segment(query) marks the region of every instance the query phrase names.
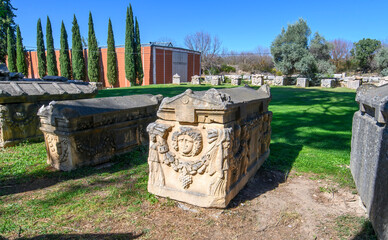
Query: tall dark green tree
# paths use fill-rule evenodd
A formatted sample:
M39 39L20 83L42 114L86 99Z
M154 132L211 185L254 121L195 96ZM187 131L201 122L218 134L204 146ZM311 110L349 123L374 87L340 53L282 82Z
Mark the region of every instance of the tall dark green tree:
M72 34L72 52L71 50L72 56L72 60L73 78L79 80L85 80L85 61L83 55L82 41L81 38L79 26L77 22L77 21L75 14L73 19Z
M41 78L45 76L46 74L46 58L44 42L43 35L42 27L41 23L41 19L39 17L37 24L37 49L38 65L38 69L39 75Z
M58 74L57 64L54 46L53 36L52 35L52 31L51 22L48 16L47 17L46 34L47 54L47 74L51 76L57 76Z
M66 29L64 24L62 20L61 28L60 43L60 55L59 59L60 65L60 75L69 79L71 79L71 69L69 53L68 37Z
M26 76L28 75L28 71L27 66L25 59L25 54L23 45L22 40L22 38L20 30L19 25L17 25L16 32L17 32L16 41L16 50L17 68L17 72L21 72L22 73Z
M143 75L144 77L143 71L141 55L141 43L140 38L139 25L136 17L135 19L135 48L136 52L135 56L136 72L137 83L138 85L142 85L143 79Z
M10 72L17 72L16 60L16 56L15 39L14 34L11 29L12 28L8 28L7 33L7 54L8 68Z
M5 61L5 60L7 53L7 29L11 27L11 32L15 32L16 24L15 26L14 17L17 17L16 16L13 11L18 10L12 6L11 1L12 0L0 0L0 63Z
M134 36L134 27L133 14L131 4L128 9L128 7L127 6L126 22L125 43L125 71L126 79L131 82L131 86L135 85L136 81L136 74L135 61Z
M360 69L364 72L366 72L372 69L371 63L377 51L381 46L381 42L378 40L372 39L366 38L368 39L364 39L357 41L359 42L354 43L354 47L351 51L352 56L354 56Z
M97 82L99 79L99 50L96 37L95 34L93 21L91 12L89 12L89 21L88 25L89 29L88 36L88 73L89 81L93 82Z
M108 44L107 53L107 75L108 81L111 85L113 88L113 86L117 81L118 76L117 67L117 60L115 48L115 44L113 31L111 21L109 18L108 29L108 33L107 46Z

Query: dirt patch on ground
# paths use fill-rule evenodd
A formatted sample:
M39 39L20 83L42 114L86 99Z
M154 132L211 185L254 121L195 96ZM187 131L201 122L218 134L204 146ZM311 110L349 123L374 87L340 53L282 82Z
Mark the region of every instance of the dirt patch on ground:
M144 237L155 239L340 239L338 230L334 222L339 216L367 217L357 194L353 194L350 189L340 189L335 183L328 180L313 180L307 175L298 176L294 173L283 183L285 176L279 172L260 170L255 176L231 203L229 208L224 210L218 209L205 209L178 202L173 206L153 209L144 219L143 226L147 233ZM165 199L161 199L162 205L168 205Z
M347 188L340 188L338 184L327 179L317 180L313 175L292 173L287 177L281 172L260 169L241 192L234 198L227 209L205 209L163 198L158 198L159 202L155 204L146 201L130 209L126 206L118 206L107 216L94 216L95 219L103 219L98 221L91 219L74 222L74 226L64 226L65 234L45 234L23 239L162 239L303 239L366 239L359 236L363 230L359 220L364 220L367 216L357 195ZM29 195L51 190L55 185L47 188L16 194L22 199L28 199ZM64 230L57 229L60 233ZM10 239L18 238L14 236Z

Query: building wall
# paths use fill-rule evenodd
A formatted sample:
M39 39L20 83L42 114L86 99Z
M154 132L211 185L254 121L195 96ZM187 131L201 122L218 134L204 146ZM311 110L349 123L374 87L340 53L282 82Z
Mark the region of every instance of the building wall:
M182 50L177 50L173 48L169 48L154 46L142 46L141 51L144 76L143 81L143 85L147 85L154 84L154 77L156 84L167 84L172 83L173 74L173 52L178 51L182 52ZM118 80L113 87L130 87L130 82L125 77L125 47L117 47L116 49L118 73ZM187 52L187 81L191 81L191 75L199 75L200 71L200 54L195 52L185 51L183 52ZM40 78L38 71L38 60L36 51L27 51L28 67L28 78ZM101 81L105 87L111 87L107 78L107 48L100 48L100 83ZM58 71L60 76L59 49L54 52L56 54ZM87 79L87 49L84 52L85 59L86 77ZM70 52L70 62L71 60L71 50Z

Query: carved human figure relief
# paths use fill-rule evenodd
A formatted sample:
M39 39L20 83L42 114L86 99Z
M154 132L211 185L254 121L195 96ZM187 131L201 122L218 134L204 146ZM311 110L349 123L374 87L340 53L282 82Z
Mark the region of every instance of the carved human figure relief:
M191 157L196 156L201 152L202 148L202 136L200 132L199 131L192 128L186 127L181 127L179 131L174 132L172 136L172 144L173 148L183 156L187 157Z

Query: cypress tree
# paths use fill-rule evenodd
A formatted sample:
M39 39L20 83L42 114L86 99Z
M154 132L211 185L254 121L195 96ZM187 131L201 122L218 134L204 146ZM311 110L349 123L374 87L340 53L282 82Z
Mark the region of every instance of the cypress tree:
M68 37L64 23L63 24L63 20L61 26L60 45L61 46L60 51L60 55L59 59L60 65L60 70L61 76L71 79L71 70L69 53L68 38Z
M136 70L136 76L138 85L142 85L143 79L144 74L143 73L142 63L141 52L141 46L139 29L139 25L136 17L135 19L135 48L136 52L135 56Z
M111 20L109 18L108 29L108 33L107 46L108 44L107 53L107 75L108 81L111 85L113 88L113 86L117 81L117 75L118 77L117 70L117 61L116 56L115 45L114 36L112 28Z
M57 76L58 74L57 64L55 52L54 48L54 44L53 40L52 31L51 22L48 16L47 17L46 34L47 54L47 74L51 76Z
M41 78L45 76L46 74L46 61L45 48L44 44L42 27L41 23L41 19L39 17L37 24L37 49L38 65L38 69L39 75Z
M22 38L19 26L18 24L16 29L17 31L16 41L17 43L16 51L17 67L17 72L21 72L22 73L26 76L28 75L28 71L26 63L25 58L24 48L22 42Z
M11 29L12 28L8 28L7 31L7 44L8 68L10 72L17 72L16 59L15 43L14 34Z
M89 24L88 41L88 73L89 81L93 82L97 82L99 79L99 51L97 41L95 34L93 21L91 12L89 12L89 21L88 26Z
M134 44L134 31L133 14L131 4L129 8L127 8L126 21L125 43L125 71L126 79L130 81L131 82L131 86L135 85L136 79L135 60L134 55L135 57Z
M85 80L85 62L83 56L82 42L80 32L79 26L77 22L76 16L74 15L72 30L72 60L73 78L79 80Z

